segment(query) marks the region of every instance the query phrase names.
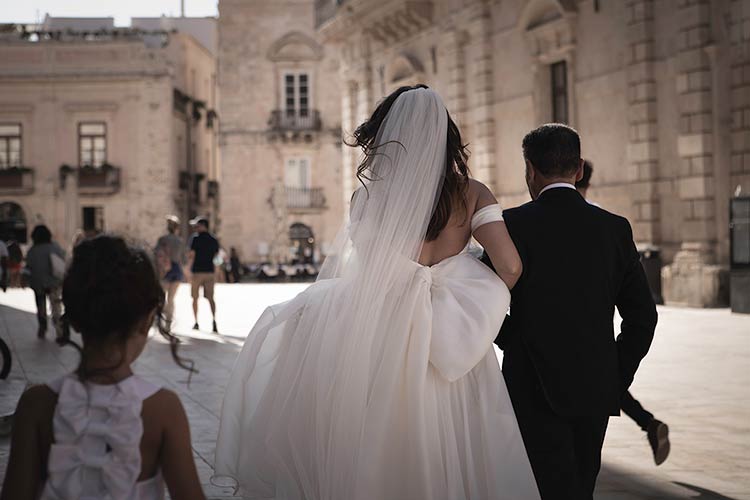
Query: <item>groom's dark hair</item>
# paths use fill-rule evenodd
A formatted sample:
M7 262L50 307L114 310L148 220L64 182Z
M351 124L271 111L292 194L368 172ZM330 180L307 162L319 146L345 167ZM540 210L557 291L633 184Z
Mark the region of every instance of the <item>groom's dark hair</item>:
M566 125L554 123L543 125L527 134L522 141L524 158L528 161L546 178L572 175L578 168L581 160L580 139L578 133L572 128Z

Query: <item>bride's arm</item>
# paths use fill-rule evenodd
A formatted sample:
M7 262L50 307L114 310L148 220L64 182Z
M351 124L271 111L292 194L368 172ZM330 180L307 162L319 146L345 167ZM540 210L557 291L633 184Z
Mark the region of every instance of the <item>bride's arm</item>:
M522 274L522 262L517 250L509 234L505 223L501 221L496 221L481 225L472 233L476 239L484 248L496 272L511 290ZM473 182L478 192L478 197L475 212L489 205L498 203L495 198L486 186L478 182Z

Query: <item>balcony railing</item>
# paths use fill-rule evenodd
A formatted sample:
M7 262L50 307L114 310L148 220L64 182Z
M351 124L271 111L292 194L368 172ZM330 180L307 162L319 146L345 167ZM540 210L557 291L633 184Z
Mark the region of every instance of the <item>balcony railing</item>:
M288 210L318 210L326 208L326 201L323 188L309 188L287 187L285 189Z
M119 191L121 184L121 169L108 164L105 164L100 167L83 166L78 168L78 184L79 194L113 194Z
M34 190L34 173L33 169L26 167L11 167L9 168L0 168L0 193L5 194L31 194Z
M291 113L285 110L273 110L268 123L269 128L274 131L305 131L320 130L322 126L319 110L310 110L304 115L299 112Z

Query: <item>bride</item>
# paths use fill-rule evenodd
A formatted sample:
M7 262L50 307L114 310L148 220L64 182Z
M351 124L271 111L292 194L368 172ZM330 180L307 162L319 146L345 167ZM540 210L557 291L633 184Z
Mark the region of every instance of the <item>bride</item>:
M318 281L291 301L269 307L251 331L234 368L225 394L215 457L216 475L233 477L245 497L305 500L384 500L539 499L539 495L503 378L492 345L510 303L510 290L520 275L521 261L508 234L497 202L485 186L468 178L467 157L457 128L437 94L426 86L400 88L385 99L353 135L365 154L357 174L363 185L353 195L349 219L322 268ZM486 248L499 277L464 250L472 235Z

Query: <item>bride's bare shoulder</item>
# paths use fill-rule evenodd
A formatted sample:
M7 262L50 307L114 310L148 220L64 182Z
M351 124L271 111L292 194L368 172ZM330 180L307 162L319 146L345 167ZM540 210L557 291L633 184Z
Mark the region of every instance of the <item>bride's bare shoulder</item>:
M491 204L497 203L496 199L489 188L484 183L470 177L468 185L468 196L469 206L477 210Z

